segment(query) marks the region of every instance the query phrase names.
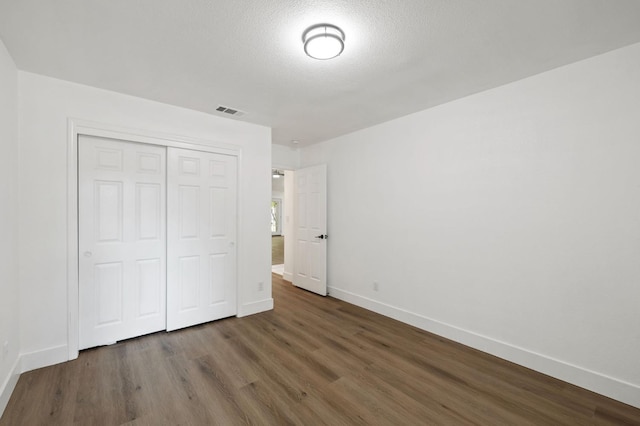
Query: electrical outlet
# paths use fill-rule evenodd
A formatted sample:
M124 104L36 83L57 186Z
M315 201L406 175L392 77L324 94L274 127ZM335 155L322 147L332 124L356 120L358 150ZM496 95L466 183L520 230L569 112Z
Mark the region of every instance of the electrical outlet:
M373 283L373 290L375 291L379 291L379 283L375 281Z
M263 291L264 289L264 284L263 282L259 282L258 285L258 291Z

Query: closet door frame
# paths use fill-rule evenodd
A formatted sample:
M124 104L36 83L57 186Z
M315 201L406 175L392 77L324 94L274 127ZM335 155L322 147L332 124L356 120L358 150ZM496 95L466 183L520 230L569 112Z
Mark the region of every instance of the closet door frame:
M144 130L134 129L70 118L68 122L67 167L67 280L68 320L68 359L72 360L77 358L79 354L79 275L78 204L78 141L80 135L100 137L167 147L181 148L233 156L237 157L237 186L236 209L237 213L236 232L238 236L236 246L237 253L241 253L242 205L241 199L242 177L242 153L239 147L231 144L214 141L208 141ZM238 255L236 263L236 311L239 312L241 301L238 283L242 282L241 259Z

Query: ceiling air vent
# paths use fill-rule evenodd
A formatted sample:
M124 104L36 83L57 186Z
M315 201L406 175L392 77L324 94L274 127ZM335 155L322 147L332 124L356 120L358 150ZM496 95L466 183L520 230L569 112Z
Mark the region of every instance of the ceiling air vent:
M245 114L244 112L234 108L232 108L225 106L219 105L216 109L216 111L231 115L238 117L243 115Z

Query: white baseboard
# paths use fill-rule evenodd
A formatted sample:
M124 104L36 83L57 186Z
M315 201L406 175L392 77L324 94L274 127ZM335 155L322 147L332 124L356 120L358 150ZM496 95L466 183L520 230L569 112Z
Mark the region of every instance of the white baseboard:
M20 357L18 356L14 363L10 373L3 383L1 388L0 386L0 417L2 416L12 394L18 381L21 372Z
M33 370L68 361L69 354L67 345L63 345L54 347L28 353L21 354L21 372L25 372Z
M293 282L293 273L284 271L286 272L283 273L283 280L290 282Z
M500 341L432 319L334 287L329 287L329 292L331 296L397 320L479 350L578 386L617 400L635 407L640 408L640 386L617 379L577 366Z
M274 305L273 298L269 298L264 300L250 303L240 306L237 317L242 317L251 315L266 311L272 310Z

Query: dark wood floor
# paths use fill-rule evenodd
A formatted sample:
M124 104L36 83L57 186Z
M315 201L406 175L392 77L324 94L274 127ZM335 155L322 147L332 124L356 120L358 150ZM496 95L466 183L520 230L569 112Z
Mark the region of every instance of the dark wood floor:
M295 288L273 275L276 310L244 318L232 318L171 333L159 333L83 352L77 360L23 374L0 421L0 425L207 425L211 424L318 425L378 424L393 425L479 424L484 425L545 425L640 424L639 410L331 298L323 298Z

